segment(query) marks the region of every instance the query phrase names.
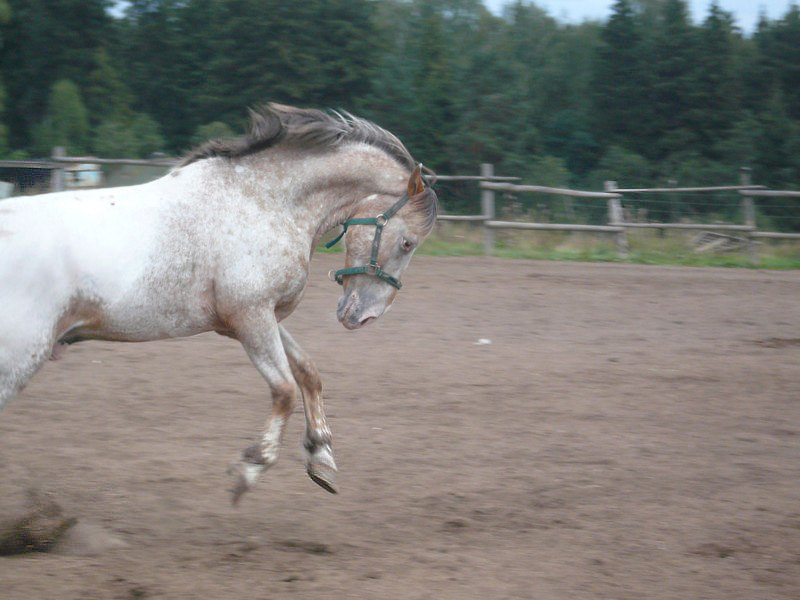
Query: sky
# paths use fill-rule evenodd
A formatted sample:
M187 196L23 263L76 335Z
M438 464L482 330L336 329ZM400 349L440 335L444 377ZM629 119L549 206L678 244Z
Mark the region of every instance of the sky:
M575 23L588 19L606 20L610 14L614 0L536 0L535 4L547 10L549 14L560 21ZM791 0L718 0L721 8L733 14L738 25L747 33L752 33L763 10L770 19L777 19L784 16L792 2ZM702 22L707 14L711 0L689 0L690 11L695 22ZM484 0L484 4L494 13L499 14L502 8L510 0Z

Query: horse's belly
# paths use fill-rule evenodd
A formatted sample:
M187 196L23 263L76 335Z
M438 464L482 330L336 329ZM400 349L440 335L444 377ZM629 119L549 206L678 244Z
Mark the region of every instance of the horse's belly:
M99 328L85 331L92 334L94 338L121 341L145 341L175 337L185 337L211 330L213 326L213 315L198 295L190 298L177 299L173 302L166 302L166 298L152 299L148 302L127 304L123 302L109 307Z

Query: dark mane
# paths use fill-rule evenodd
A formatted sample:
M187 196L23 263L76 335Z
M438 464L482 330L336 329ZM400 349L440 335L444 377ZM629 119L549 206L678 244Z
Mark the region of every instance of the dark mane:
M283 143L291 143L310 148L331 148L346 142L361 142L382 149L400 164L410 170L415 166L414 159L399 139L391 133L369 121L354 116L345 112L324 112L319 110L298 108L272 103L250 110L251 123L249 132L243 137L231 139L211 140L194 149L180 162L181 167L206 158L217 157L234 158L243 157Z

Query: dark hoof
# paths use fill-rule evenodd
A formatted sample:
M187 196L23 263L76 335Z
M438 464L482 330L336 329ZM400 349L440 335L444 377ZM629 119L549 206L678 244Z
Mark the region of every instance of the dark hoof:
M308 468L307 472L310 478L321 487L332 494L338 494L338 488L336 484L336 470L326 465L317 464Z

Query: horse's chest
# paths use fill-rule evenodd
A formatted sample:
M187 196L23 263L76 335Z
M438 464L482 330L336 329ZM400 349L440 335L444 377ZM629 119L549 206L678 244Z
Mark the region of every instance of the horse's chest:
M217 281L217 291L222 313L234 313L252 306L273 305L277 318L282 319L293 311L301 300L308 279L308 259L298 252L281 251L275 252L273 247L271 252L249 252L242 254L222 268Z
M275 302L275 314L279 321L291 314L300 302L302 298L307 282L308 276L308 264L306 260L301 260L287 266L275 279L277 286L270 291L274 294Z

